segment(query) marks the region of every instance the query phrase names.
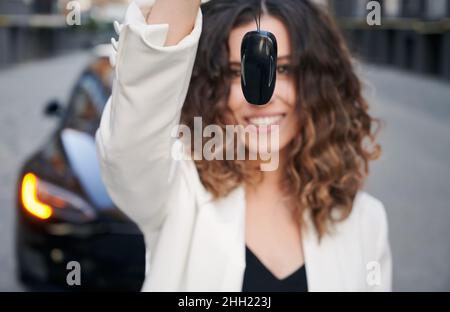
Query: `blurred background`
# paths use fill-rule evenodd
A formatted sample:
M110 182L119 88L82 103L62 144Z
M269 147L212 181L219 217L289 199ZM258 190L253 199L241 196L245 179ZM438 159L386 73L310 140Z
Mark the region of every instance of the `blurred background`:
M52 290L71 289L66 283L67 261L77 261L82 265L82 289L139 290L144 272L144 247L142 236L137 227L114 207L101 182L93 138L103 107L111 90L112 73L109 64L110 47L107 43L114 34L112 22L123 18L128 1L86 0L0 0L0 291ZM383 120L384 127L380 137L384 152L380 160L374 163L366 187L367 191L383 201L388 213L394 265L394 291L450 291L450 0L391 0L377 1L381 6L381 25L369 26L366 21L367 13L367 0L316 0L331 11L342 28L357 61L357 70L365 85L365 93L371 105L372 113ZM81 26L67 26L66 19L70 6L75 1L81 13Z

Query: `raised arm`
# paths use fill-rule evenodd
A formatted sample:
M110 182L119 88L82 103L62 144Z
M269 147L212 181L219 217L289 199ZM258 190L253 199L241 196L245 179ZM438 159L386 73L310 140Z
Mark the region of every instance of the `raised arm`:
M158 230L167 213L165 205L169 191L176 185L178 171L171 154L172 139L171 130L178 124L182 106L186 97L202 27L202 16L198 0L160 0L155 3L148 17L150 25L146 23L145 16L135 3L131 3L128 9L126 21L123 25L116 24L116 31L120 34L118 43L112 42L118 52L115 56L115 78L112 94L104 110L99 128L96 134L96 140L103 180L114 203L142 228ZM168 15L169 1L172 10L180 18L174 19ZM186 8L186 14L181 10Z
M175 45L192 31L201 1L202 0L157 0L147 16L147 22L149 25L160 24L169 24L169 29L166 41L165 46Z

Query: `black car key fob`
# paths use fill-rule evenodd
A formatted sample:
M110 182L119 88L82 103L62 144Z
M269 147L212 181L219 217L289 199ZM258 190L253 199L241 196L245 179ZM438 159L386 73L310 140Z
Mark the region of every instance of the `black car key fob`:
M264 105L268 103L272 97L274 92L276 81L277 55L277 42L275 37L271 32L259 30L249 32L244 36L241 47L241 86L245 97L248 102L254 105Z

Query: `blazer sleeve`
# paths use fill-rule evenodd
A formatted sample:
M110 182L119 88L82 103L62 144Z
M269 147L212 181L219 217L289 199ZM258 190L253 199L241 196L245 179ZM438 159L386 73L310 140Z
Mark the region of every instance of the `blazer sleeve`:
M172 156L172 145L175 141L172 134L179 121L182 107L187 93L202 27L202 13L199 9L193 30L175 46L163 47L168 31L168 24L150 25L146 24L144 16L137 4L133 2L128 7L124 24L115 23L115 28L120 40L112 42L115 52L111 59L115 72L112 94L105 107L100 124L95 136L102 177L109 194L116 205L120 209L141 227L147 230L158 230L168 212L165 203L168 197L169 190L179 184L175 182L179 173L176 165L177 161Z
M362 228L364 235L363 250L365 250L366 268L366 282L368 291L375 291L388 292L392 291L392 260L391 249L389 239L389 229L386 211L383 203L374 197L371 197L370 204L365 207L365 212L363 213Z

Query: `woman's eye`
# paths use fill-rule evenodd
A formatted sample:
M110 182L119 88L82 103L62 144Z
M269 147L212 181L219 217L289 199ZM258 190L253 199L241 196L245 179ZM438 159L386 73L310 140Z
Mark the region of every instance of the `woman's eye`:
M289 65L281 65L277 66L277 73L280 74L287 75L291 73L291 69Z
M241 76L241 70L239 69L232 69L231 72L231 76L235 78L240 78Z
M277 66L277 73L281 75L289 75L292 73L292 69L290 65L281 65ZM230 69L230 76L233 78L240 78L241 76L241 69L239 68L234 68Z

